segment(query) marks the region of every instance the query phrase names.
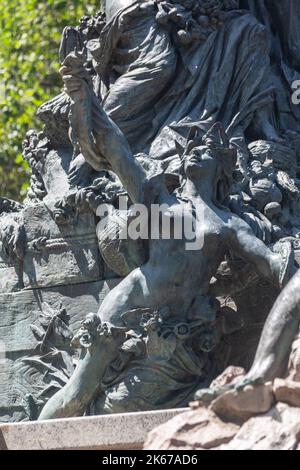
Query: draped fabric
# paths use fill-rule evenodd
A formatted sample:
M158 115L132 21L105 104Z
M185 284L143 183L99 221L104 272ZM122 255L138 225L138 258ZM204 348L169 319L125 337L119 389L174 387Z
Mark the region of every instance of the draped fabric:
M103 106L105 111L124 133L134 153L142 152L144 149L146 136L152 128L152 123L155 117L155 106L168 87L175 74L177 56L168 32L159 26L155 18L155 12L142 16L135 14L134 5L120 11L107 25L101 35L100 40L93 45L91 52L95 59L96 69L106 89L102 90Z
M237 137L244 133L257 112L272 102L273 89L269 81L269 52L265 28L251 15L243 12L229 12L222 28L210 35L206 42L196 45L192 48L182 48L180 52L182 62L184 66L174 82L157 106L157 113L153 127L154 134L150 152L153 157L158 156L163 153L167 142L169 151L174 141L174 135L169 131L168 126L175 132L186 136L189 128L196 122L206 131L217 121L222 122L230 138Z
M129 142L134 153L146 152L159 159L172 153L174 137L173 132L184 135L195 120L206 130L216 121L222 121L231 136L239 135L245 131L258 111L272 101L272 88L269 82L269 54L266 30L253 16L245 11L232 11L226 13L224 24L208 36L204 42L197 42L185 47L175 47L169 30L164 28L156 22L154 10L143 17L135 15L134 5L122 10L108 23L98 43L93 45L92 51L98 72L106 88L106 92L102 93L104 109L122 130Z
M299 0L282 0L278 1L270 0L240 0L241 7L249 9L268 29L272 55L272 80L276 93L276 104L277 118L283 131L293 129L300 133L300 107L293 104L292 97L294 90L291 85L300 78L300 4Z
M113 363L101 383L102 394L97 397L93 404L93 413L98 414L114 413L127 411L148 410L187 406L189 402L200 385L208 386L215 371L207 353L200 350L199 345L201 341L201 328L199 328L196 347L191 337L181 341L173 334L166 335L162 334L158 335L155 331L148 333L146 352L135 358L131 358L129 367L125 367L122 373ZM207 327L206 334L213 334ZM215 328L215 324L211 329Z
M272 33L274 37L280 41L280 48L285 61L289 66L300 72L300 30L299 26L300 14L300 2L297 0L282 0L278 1L270 0L241 0L241 6L247 8L263 23L267 26Z

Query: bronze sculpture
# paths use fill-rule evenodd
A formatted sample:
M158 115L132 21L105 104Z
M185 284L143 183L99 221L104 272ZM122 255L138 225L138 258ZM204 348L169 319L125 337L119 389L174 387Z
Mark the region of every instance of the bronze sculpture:
M201 312L206 304L210 304L209 293L210 282L227 250L239 255L254 265L257 271L274 282L283 285L290 274L287 268L292 269L290 255L286 259L268 250L262 242L256 238L247 224L222 206L226 193L220 191L221 183L230 190L229 181L235 165L237 151L229 148L229 142L221 126L217 124L205 135L201 143L189 142L188 149L183 155L182 181L178 191L179 195L169 193L163 181L159 181L153 191L151 181L133 157L129 146L121 132L100 107L84 79L84 69L80 67L80 58L68 57L62 69L66 90L74 103L73 112L78 123L76 132L80 149L84 149L86 159L98 171L104 158L118 176L134 203L145 202L167 204L171 219L182 217L182 206L192 207L198 205L202 208L203 219L199 221L199 233L195 236L204 240L202 249L190 252L185 249L186 239L149 240L149 260L142 266L134 270L114 289L110 292L100 307L97 327L101 335L97 350L89 351L82 358L68 384L47 403L40 417L44 419L71 416L83 411L94 397L100 384L104 380L108 365L117 360L122 342L106 335L103 329L126 329L126 322L122 321L126 312L148 309L153 311L168 310L168 318L183 322L200 320L203 314L211 323L215 318L209 318L209 312ZM93 103L94 124L92 146L87 139L88 131L85 127L84 118L87 103ZM186 277L186 272L194 272L193 277ZM134 329L140 326L138 317ZM163 255L165 260L164 265L160 263ZM196 304L200 296L201 304ZM163 386L161 392L160 401L163 395ZM134 400L134 387L131 393Z
M299 262L300 208L298 108L284 105L283 95L290 100L290 82L297 72L297 62L291 59L287 31L276 41L278 22L268 2L226 0L107 1L107 11L83 18L78 26L64 29L60 52L65 90L37 111L44 125L43 132L29 131L24 142L24 156L32 171L30 189L23 205L3 198L0 205L0 290L6 313L2 316L8 344L7 406L0 413L9 420L31 419L142 410L184 406L195 396L208 401L223 390L206 390L212 380L230 364L241 365L250 372L239 386L279 375L298 325L296 303L284 309L280 300L262 327L276 297L295 270L294 255ZM141 237L110 239L111 232L137 226L140 219ZM154 222L150 207L164 205L160 221ZM186 224L193 234L177 237L175 228ZM137 204L151 214L141 219L132 213ZM291 14L294 2L286 1L279 4ZM165 219L171 228L169 238L163 238ZM286 288L295 291L298 275ZM261 336L260 346L252 369L251 365ZM104 204L108 215L98 211ZM8 333L19 326L18 335ZM160 236L150 238L152 229ZM121 207L121 197L126 201L126 208Z

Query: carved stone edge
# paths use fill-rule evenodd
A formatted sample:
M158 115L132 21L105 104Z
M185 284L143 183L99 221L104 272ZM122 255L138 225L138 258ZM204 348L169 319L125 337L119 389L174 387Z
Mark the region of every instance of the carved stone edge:
M185 407L180 409L165 410L107 415L92 417L86 417L41 421L5 424L0 425L0 450L85 450L130 450L141 449L149 432L157 426L166 422L175 416L187 410Z

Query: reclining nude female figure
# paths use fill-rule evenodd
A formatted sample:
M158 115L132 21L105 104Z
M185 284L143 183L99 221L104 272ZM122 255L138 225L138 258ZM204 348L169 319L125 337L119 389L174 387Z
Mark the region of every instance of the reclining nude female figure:
M210 297L210 283L226 253L230 252L250 263L259 274L280 287L286 282L288 260L267 248L263 242L256 238L248 225L222 205L230 187L230 179L236 163L235 149L230 149L221 125L217 124L204 136L201 142L189 142L182 157L182 174L181 187L170 195L162 177L151 179L133 156L130 148L121 131L106 114L93 94L92 88L85 79L85 74L79 59L74 56L66 60L62 70L66 90L73 102L72 123L82 153L90 165L98 171L102 169L104 161L120 179L132 202L145 204L148 208L151 203L167 204L166 214L169 218L192 217L196 225L195 240L203 241L196 250L187 249L187 243L192 240L174 238L149 240L149 259L144 265L128 274L106 297L100 307L98 317L101 324L101 340L96 347L83 352L76 368L68 383L47 402L39 419L49 419L82 415L99 390L99 384L108 366L117 356L120 343L110 334L111 330L124 328L123 315L129 311L146 308L157 310L167 307L173 316L181 321L193 320L202 313L193 310L193 303L196 298ZM87 330L92 319L88 318L85 323ZM259 361L264 359L262 354Z

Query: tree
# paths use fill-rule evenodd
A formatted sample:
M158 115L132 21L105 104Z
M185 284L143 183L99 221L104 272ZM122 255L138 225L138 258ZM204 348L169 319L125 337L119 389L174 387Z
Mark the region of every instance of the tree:
M101 0L0 0L0 194L20 201L24 196L28 187L29 173L28 168L22 157L22 143L26 133L31 128L42 128L35 115L38 107L43 103L60 92L62 85L59 73L58 52L62 30L67 25L77 25L84 14L92 14L100 9Z

